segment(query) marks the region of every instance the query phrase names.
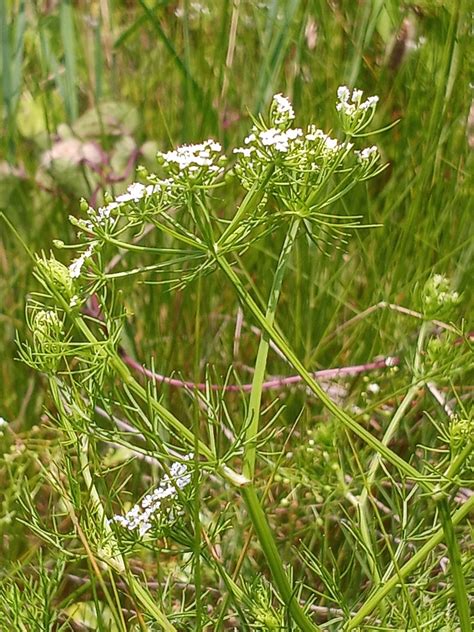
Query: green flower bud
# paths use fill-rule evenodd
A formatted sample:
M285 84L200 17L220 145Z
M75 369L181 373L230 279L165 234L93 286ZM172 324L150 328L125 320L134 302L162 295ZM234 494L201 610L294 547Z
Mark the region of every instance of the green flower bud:
M140 178L144 179L148 178L149 174L149 173L145 166L141 165L139 165L136 170L137 176Z
M57 313L52 310L39 310L34 315L31 325L33 336L33 352L39 369L49 373L55 373L57 369L62 356L63 324Z
M450 438L451 450L454 452L458 452L464 448L469 442L474 444L474 419L467 419L454 416L451 421L450 428Z
M56 289L69 301L74 294L74 283L71 277L69 269L64 265L53 257L49 259L39 259L37 262L37 266L39 271L45 280L49 283Z

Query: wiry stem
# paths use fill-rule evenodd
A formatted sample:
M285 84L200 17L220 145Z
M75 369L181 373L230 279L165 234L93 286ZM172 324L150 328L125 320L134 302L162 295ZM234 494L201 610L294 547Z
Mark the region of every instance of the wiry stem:
M124 352L122 358L125 364L132 369L159 383L163 383L176 388L186 388L205 392L208 388L213 391L228 392L251 392L253 383L235 384L229 384L225 385L200 383L166 376L151 370L142 365ZM400 361L398 357L389 356L367 363L319 370L311 373L312 377L316 379L334 379L344 376L353 376L368 372L379 370L398 365ZM261 390L271 390L302 383L303 379L299 374L286 377L278 377L262 382Z
M295 592L290 583L285 571L269 525L264 511L253 485L242 488L242 494L254 528L256 532L280 595L285 605L293 619L303 632L316 632L320 629L313 624L304 612L296 599Z
M394 415L385 432L382 440L383 446L388 446L395 434L405 414L419 390L421 383L420 378L421 356L426 335L429 327L429 323L424 322L421 327L418 338L417 347L414 365L414 373L412 384ZM372 458L367 475L365 486L359 498L358 507L361 535L367 549L369 552L374 548L370 534L369 521L368 501L370 490L374 483L378 469L381 463L381 455L377 451ZM376 561L376 555L369 557L369 565L372 577L375 584L379 583L381 578L378 569Z

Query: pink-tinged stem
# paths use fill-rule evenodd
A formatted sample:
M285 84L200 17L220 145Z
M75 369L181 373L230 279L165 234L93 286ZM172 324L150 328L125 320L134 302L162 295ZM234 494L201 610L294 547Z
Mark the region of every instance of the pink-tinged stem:
M159 383L167 384L173 387L204 391L208 388L215 391L234 392L250 392L252 388L252 384L233 385L227 385L223 386L215 384L195 383L165 376L150 370L141 365L132 358L126 354L122 352L122 359L132 369ZM320 370L311 374L315 378L336 378L342 376L352 376L363 373L395 366L399 364L399 357L385 357L370 363L343 367ZM281 388L293 384L297 384L303 380L299 375L289 376L290 377L275 378L263 383L262 388L266 390Z

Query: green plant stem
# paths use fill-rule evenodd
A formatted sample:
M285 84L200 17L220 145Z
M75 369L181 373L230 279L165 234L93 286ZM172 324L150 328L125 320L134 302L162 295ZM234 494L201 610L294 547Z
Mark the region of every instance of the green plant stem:
M217 244L217 251L220 251L225 245L227 238L231 236L242 220L250 211L254 210L263 198L266 185L272 174L274 169L273 165L268 168L261 181L257 181L247 193L233 218L220 237Z
M308 632L318 630L305 614L295 597L294 592L285 572L283 564L265 514L255 489L253 485L241 489L254 528L263 550L279 593L290 615L303 631ZM247 418L245 424L245 437L244 444L243 469L244 476L249 480L253 480L255 471L256 447L259 423L263 380L264 382L269 346L269 338L267 332L262 332L257 355ZM290 226L284 241L274 275L267 306L265 317L267 324L272 327L274 323L276 310L287 265L298 231L300 220L296 218Z
M405 414L419 390L421 383L420 376L421 362L425 339L429 329L430 322L426 321L421 326L418 338L415 358L414 363L414 374L412 383L402 402L396 411L382 438L382 444L388 447L398 429L399 425ZM357 504L359 514L361 535L368 552L374 549L373 543L370 535L368 501L370 490L374 483L378 469L381 463L381 455L377 451L372 458L369 467L364 488L361 493ZM372 578L375 584L379 583L381 579L376 562L376 553L369 557L368 561Z
M273 579L278 589L279 594L285 605L290 615L303 632L315 632L320 629L313 624L304 612L296 599L295 594L286 574L272 533L254 486L251 485L246 487L242 488L242 494L254 528L264 553L272 574Z
M244 451L243 460L243 473L246 478L253 480L255 472L255 466L261 402L262 394L262 387L265 377L269 346L269 339L268 334L262 332L258 349L247 417L245 424ZM283 244L271 287L265 318L268 325L273 326L275 318L275 314L281 291L282 283L292 249L296 238L300 223L300 219L295 219L290 226Z
M194 550L193 567L195 590L195 619L194 628L196 632L202 631L202 613L203 609L202 594L201 544L202 540L202 529L200 517L200 511L201 507L198 454L199 450L200 422L200 413L198 401L198 397L195 397L194 402L193 424L194 442L194 456L195 464L193 474L193 486L194 490L193 507L192 511L193 515L192 519L194 524ZM201 319L202 279L200 276L197 282L195 324L195 341L194 376L196 380L198 375L201 345L201 329L200 325Z
M150 397L148 391L133 377L128 368L112 346L106 346L110 363L122 380L142 401L149 402L154 411L164 419L182 437L188 442L189 446L195 446L195 435L193 431L188 428L160 403L154 398ZM93 344L100 344L93 333L82 319L82 318L71 311L68 304L60 295L58 299L62 305L64 310L68 312L75 325L82 333L89 342ZM239 487L247 484L249 480L225 465L220 465L217 471L235 486ZM198 440L197 445L199 449L199 454L212 463L217 459L211 449L202 441Z
M465 462L472 452L474 445L470 440L458 455L452 460L443 476L443 480L447 480L447 485L442 486L441 482L437 484L433 491L433 499L437 502L443 498L447 492L448 487L453 484L453 478L464 464Z
M459 546L454 529L447 498L443 497L438 503L439 514L449 558L450 562L450 571L453 583L454 591L454 597L456 602L461 628L461 632L472 632L472 626L470 614L469 598L467 592L462 566L461 556Z
M348 622L344 630L347 632L356 628L364 621L384 598L406 577L410 575L443 540L445 536L444 529L440 528L421 548L418 552L389 579L376 589L376 590L367 600L357 613ZM471 496L461 508L457 510L451 518L452 527L458 524L474 510L474 496Z
M279 593L294 621L305 631L317 630L300 607L284 569L283 564L263 509L254 486L243 488L242 493L254 528L263 550ZM246 478L253 480L255 472L255 466L263 381L265 377L269 346L269 338L267 333L262 332L257 355L247 418L245 422L245 433L243 463L243 473ZM274 323L276 310L287 265L299 229L300 219L295 219L290 226L284 241L274 275L267 306L265 317L267 324L272 327Z
M92 503L93 511L98 517L107 543L106 547L101 547L98 552L102 561L110 568L121 575L126 574L128 583L133 593L146 609L149 614L162 626L165 632L177 632L176 628L172 625L166 616L152 600L150 595L141 585L134 575L128 572L116 538L107 520L103 506L96 488L90 468L88 454L89 450L87 435L82 435L78 451L78 455L85 484ZM55 380L50 378L50 385L54 400L66 424L65 429L69 437L74 441L75 435L69 425L68 412ZM71 501L67 497L62 498L67 505L71 516L75 515L75 511ZM100 581L108 600L112 600L100 575ZM122 621L123 620L122 612L118 611ZM113 610L113 602L110 606Z
M133 593L147 610L148 614L152 615L155 619L162 627L165 632L178 632L177 630L163 613L152 599L150 594L130 572L127 576L128 581Z
M391 450L353 419L334 402L326 393L307 370L285 340L274 327L268 324L264 315L250 295L243 286L232 267L224 257L216 256L217 261L221 269L231 282L244 305L248 308L257 322L268 335L271 340L279 349L290 364L298 373L309 388L322 402L331 413L347 428L358 436L368 445L403 473L406 477L420 485L427 492L432 493L433 485L425 478L411 465Z

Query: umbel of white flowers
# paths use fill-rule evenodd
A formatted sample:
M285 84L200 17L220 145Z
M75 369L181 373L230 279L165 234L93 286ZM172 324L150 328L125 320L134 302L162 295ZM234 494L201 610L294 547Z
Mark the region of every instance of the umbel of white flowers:
M339 86L336 107L346 139L339 142L311 123L306 129L293 127L295 112L289 99L281 94L275 94L270 105L268 126L261 120L256 120L250 134L245 137L243 145L232 150L235 160L232 171L245 189L250 190L258 180L267 176L270 166L274 175L266 182L266 190L279 195L285 206L292 210L293 202L300 208L301 187L313 184L319 186L324 174L346 170L346 162L354 170L351 158L356 160L355 180L366 180L379 170L380 155L376 145L355 150L350 139L360 134L371 122L379 99L376 95L363 100L361 90ZM176 207L186 205L193 196L222 185L227 160L219 143L211 138L198 144L184 145L168 152L158 152L157 159L162 176L148 173L145 169L139 170L146 183L134 182L128 186L127 190L114 198L106 193L103 206L94 209L83 199L81 207L86 214L85 218L71 218L71 222L79 228L84 240L82 251L68 268L69 281L74 282L82 277L109 236L120 230L120 221L127 220L136 226Z
M191 473L186 462L193 458L192 453L183 457L182 461L171 464L169 475L165 475L157 488L145 496L140 502L135 505L124 515L116 515L108 522L114 522L131 531L137 531L141 538L152 528L154 520L161 524L173 522L181 513L179 505L179 491L185 488L191 481Z

